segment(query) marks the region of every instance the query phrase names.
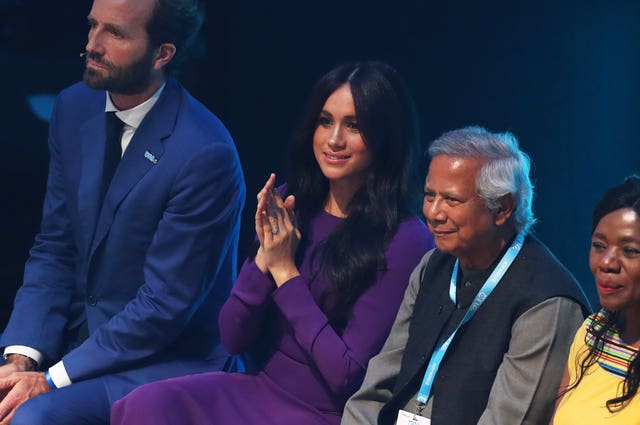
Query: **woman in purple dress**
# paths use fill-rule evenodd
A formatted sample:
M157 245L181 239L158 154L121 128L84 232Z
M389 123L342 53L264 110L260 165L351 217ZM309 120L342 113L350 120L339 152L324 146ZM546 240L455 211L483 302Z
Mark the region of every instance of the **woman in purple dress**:
M316 85L291 150L289 179L286 188L274 189L276 176L272 175L259 194L255 222L257 237L254 255L244 263L231 294L220 314L221 341L232 354L250 352L259 360L253 373L214 372L172 379L142 386L113 406L111 424L279 424L339 424L345 401L360 386L369 359L381 349L394 319L413 269L433 242L424 224L414 214L420 204L420 178L416 172L417 123L410 97L395 70L377 61L342 65L322 77Z

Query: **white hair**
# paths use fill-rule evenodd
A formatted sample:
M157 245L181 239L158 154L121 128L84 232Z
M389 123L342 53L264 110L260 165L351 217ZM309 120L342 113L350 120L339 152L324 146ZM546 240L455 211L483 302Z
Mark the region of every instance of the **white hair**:
M483 199L487 207L492 211L496 211L500 205L500 198L507 194L513 194L515 205L513 216L513 222L517 231L527 233L536 221L532 210L533 194L533 186L529 177L530 169L530 159L527 154L520 150L517 138L509 132L501 133L492 133L479 126L472 126L447 132L434 141L429 148L428 152L431 158L440 155L467 158L483 158L487 160L479 172L476 179L476 186L478 193Z

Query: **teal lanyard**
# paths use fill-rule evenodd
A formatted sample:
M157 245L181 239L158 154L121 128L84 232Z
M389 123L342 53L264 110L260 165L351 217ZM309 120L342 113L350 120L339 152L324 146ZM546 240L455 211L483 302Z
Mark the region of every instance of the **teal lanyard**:
M520 251L524 240L524 233L519 233L506 252L496 267L477 294L462 320L450 336L443 342L439 342L438 347L431 357L417 397L417 402L419 406L427 403L436 374L449 346L459 329L470 320L482 304L492 292L515 259ZM459 260L456 260L450 281L449 296L453 303L456 304L456 299L457 277L459 265Z

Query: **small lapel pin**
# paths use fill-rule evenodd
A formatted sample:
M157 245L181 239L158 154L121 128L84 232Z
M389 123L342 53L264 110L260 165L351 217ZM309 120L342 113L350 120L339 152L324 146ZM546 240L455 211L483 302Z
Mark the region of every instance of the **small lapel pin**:
M156 157L151 153L147 150L148 151L145 151L144 157L154 164L154 165L157 164L158 161Z

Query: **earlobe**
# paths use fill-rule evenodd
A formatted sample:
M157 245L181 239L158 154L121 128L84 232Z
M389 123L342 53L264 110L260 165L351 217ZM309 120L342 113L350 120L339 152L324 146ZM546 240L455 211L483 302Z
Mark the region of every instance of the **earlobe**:
M174 44L170 43L162 43L158 48L156 52L156 58L154 62L154 69L159 70L166 66L174 56L176 52L176 48Z
M495 221L496 225L500 226L507 222L511 216L515 208L515 200L512 194L506 194L500 198L500 205L497 211L496 210Z

